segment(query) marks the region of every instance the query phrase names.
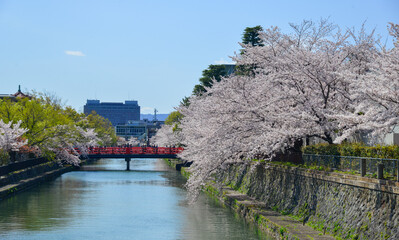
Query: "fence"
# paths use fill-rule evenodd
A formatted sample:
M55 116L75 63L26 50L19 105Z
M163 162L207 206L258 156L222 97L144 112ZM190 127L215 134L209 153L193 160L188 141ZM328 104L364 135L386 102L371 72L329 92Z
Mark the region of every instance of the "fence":
M370 158L364 157L344 156L332 155L323 155L307 154L303 154L304 165L316 167L320 169L331 170L336 170L344 172L348 172L354 174L359 174L365 176L376 177L380 179L386 178L391 179L395 179L399 182L399 160L397 159Z

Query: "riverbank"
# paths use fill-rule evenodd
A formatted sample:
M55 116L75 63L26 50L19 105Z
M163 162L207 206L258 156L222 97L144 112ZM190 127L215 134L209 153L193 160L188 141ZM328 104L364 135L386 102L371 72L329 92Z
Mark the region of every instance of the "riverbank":
M52 180L67 172L73 171L76 167L69 165L62 166L55 162L47 162L45 163L26 168L6 174L7 175L0 176L0 201L7 198L12 196L20 192L36 186L43 182Z
M238 164L230 165L225 171L217 173L212 184L209 184L205 191L215 196L243 217L254 223L263 230L272 234L277 238L284 239L321 239L325 237L324 233L332 235L329 239L355 239L399 239L399 231L397 227L399 223L399 183L393 181L373 179L338 173L334 173L270 164L257 164ZM306 233L309 229L313 231L315 237ZM299 228L306 236L300 235L296 232ZM187 169L182 168L182 173L187 175ZM301 229L303 225L308 228Z
M317 231L312 228L289 216L284 215L267 207L266 204L253 198L217 181L213 181L208 183L204 191L208 195L219 200L225 207L229 207L237 214L248 222L257 226L260 230L277 239L322 239L320 240L335 239L334 237L328 235L324 235L323 232ZM188 168L180 166L181 162L179 160L171 159L165 159L166 163L173 168L180 170L181 174L187 178L189 177L190 173Z

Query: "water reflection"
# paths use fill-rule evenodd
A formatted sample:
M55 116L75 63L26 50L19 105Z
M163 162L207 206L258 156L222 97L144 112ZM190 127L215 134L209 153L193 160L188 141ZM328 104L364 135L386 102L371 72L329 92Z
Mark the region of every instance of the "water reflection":
M162 160L147 159L135 160L131 162L132 171L124 171L126 166L124 161L119 159L105 159L84 167L81 171L67 173L53 181L32 189L0 202L0 239L208 239L260 239L255 230L233 216L230 210L222 208L210 198L202 196L195 205L188 205L185 199L186 193L182 187L185 181L177 172L167 167Z
M0 202L0 220L1 232L17 229L40 230L43 228L50 228L56 226L64 225L73 213L68 211L71 203L78 204L80 199L79 196L83 191L85 182L70 181L59 184L50 183L35 189L35 191L24 192L19 195L6 199ZM62 185L68 185L67 189ZM69 201L65 201L67 195Z

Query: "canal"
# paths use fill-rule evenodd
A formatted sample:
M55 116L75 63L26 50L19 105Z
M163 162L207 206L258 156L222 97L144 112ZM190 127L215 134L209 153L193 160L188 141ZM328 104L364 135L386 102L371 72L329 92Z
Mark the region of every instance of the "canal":
M162 240L187 239L191 240L232 239L270 239L258 233L254 227L235 217L231 210L221 207L215 200L203 194L195 204L189 206L186 200L186 192L183 187L185 181L178 172L171 169L161 159L136 159L131 162L131 171L125 171L125 162L120 159L102 159L94 163L85 166L79 171L67 173L50 182L41 185L0 202L0 239L94 239L153 239Z

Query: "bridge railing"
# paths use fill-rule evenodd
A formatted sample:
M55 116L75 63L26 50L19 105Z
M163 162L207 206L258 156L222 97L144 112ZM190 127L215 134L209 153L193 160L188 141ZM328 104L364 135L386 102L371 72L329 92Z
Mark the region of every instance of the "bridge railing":
M183 147L92 147L88 149L88 154L91 155L133 155L137 154L154 155L174 155L182 152L183 151ZM79 152L78 148L76 150Z

